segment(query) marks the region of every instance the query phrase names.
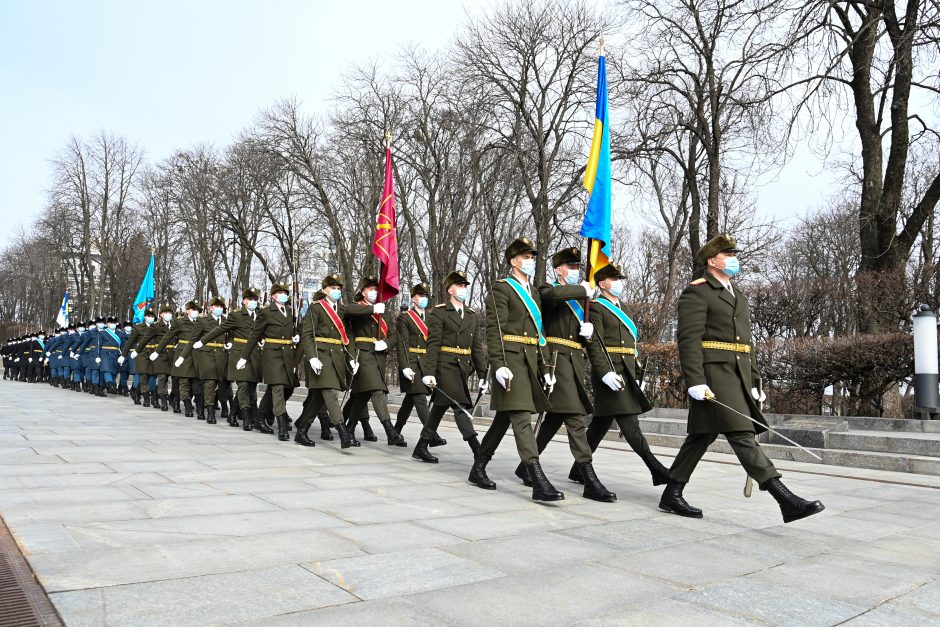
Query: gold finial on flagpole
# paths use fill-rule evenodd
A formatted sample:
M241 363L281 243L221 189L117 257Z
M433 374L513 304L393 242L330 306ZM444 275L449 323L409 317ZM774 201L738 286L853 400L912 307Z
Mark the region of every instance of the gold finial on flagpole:
M605 37L603 33L601 33L599 39L599 56L605 56Z
M384 137L385 141L385 146L386 148L390 148L391 141L392 139L392 135L390 129L386 128Z

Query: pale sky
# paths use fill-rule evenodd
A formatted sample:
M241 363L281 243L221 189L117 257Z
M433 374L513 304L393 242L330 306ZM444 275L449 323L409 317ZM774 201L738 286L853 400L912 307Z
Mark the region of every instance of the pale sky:
M57 1L0 0L0 225L0 246L43 209L49 177L49 161L71 136L87 137L104 128L142 145L149 160L157 161L178 149L202 143L225 145L253 120L258 111L282 97L297 95L310 111L325 111L333 88L350 66L393 55L402 44L419 43L432 50L447 45L467 11L474 13L490 2L429 0L366 1L276 0L164 0L145 3L113 0ZM817 160L805 151L778 178L758 190L760 210L777 219L803 214L824 201L833 185L832 175L820 174ZM610 102L611 115L616 116L617 103Z

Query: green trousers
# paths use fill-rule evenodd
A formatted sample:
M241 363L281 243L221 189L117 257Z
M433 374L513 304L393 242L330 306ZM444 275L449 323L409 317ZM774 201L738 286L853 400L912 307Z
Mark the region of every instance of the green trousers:
M746 472L751 477L760 485L771 479L781 476L772 463L757 443L754 432L749 431L737 431L723 434ZM670 469L669 474L672 479L681 483L688 483L695 468L709 447L715 440L718 434L689 434L679 451Z
M517 451L522 462L527 464L538 461L538 450L531 422L531 413L527 411L497 411L491 425L481 441L480 455L484 457L492 457L508 429L512 425Z
M543 451L554 436L559 430L562 424L565 424L570 451L576 462L592 462L592 448L588 443L583 416L571 414L547 413L539 427L536 439L539 453Z

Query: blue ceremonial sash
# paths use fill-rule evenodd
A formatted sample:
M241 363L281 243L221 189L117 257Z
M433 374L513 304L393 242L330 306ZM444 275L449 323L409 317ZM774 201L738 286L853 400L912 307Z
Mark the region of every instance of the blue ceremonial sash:
M117 346L120 347L122 343L119 337L110 329L105 328L107 332L115 341Z
M542 319L540 311L536 303L525 289L517 280L510 276L505 278L504 281L511 286L520 298L527 309L537 329L539 346L545 346L547 342L543 335Z
M581 306L579 301L575 300L567 300L566 303L572 311L575 316L579 322L583 322L585 318L584 317L584 312ZM554 287L563 285L557 282L553 282Z
M630 317L618 307L611 303L606 298L599 298L594 302L603 306L615 315L623 325L627 327L634 339L636 346L637 355L639 355L638 336L637 327Z
M41 340L37 338L37 340L36 340L40 345L43 350L45 349L45 343Z

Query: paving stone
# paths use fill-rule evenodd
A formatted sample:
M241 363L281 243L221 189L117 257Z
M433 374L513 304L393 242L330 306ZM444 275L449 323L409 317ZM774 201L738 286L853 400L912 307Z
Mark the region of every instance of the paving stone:
M412 548L440 547L459 544L467 544L466 540L446 533L438 532L410 522L395 522L389 523L366 525L346 525L341 527L337 525L331 531L340 536L348 539L355 543L357 547L368 553L374 554L378 553L397 552Z
M445 551L497 569L508 574L519 575L536 571L547 571L553 569L564 569L576 564L610 557L613 552L609 547L575 539L552 532L536 532L519 535L483 540L442 547Z
M241 627L307 627L311 625L328 625L332 627L361 627L365 625L380 625L384 627L456 627L466 623L447 618L418 606L406 599L392 597L334 606L312 611L284 614L268 619L237 624Z
M470 540L476 540L517 535L539 531L570 528L586 524L600 524L600 521L587 519L583 517L569 514L561 510L549 507L545 507L535 510L527 510L523 516L513 512L504 512L489 514L476 514L431 520L422 520L421 525Z

